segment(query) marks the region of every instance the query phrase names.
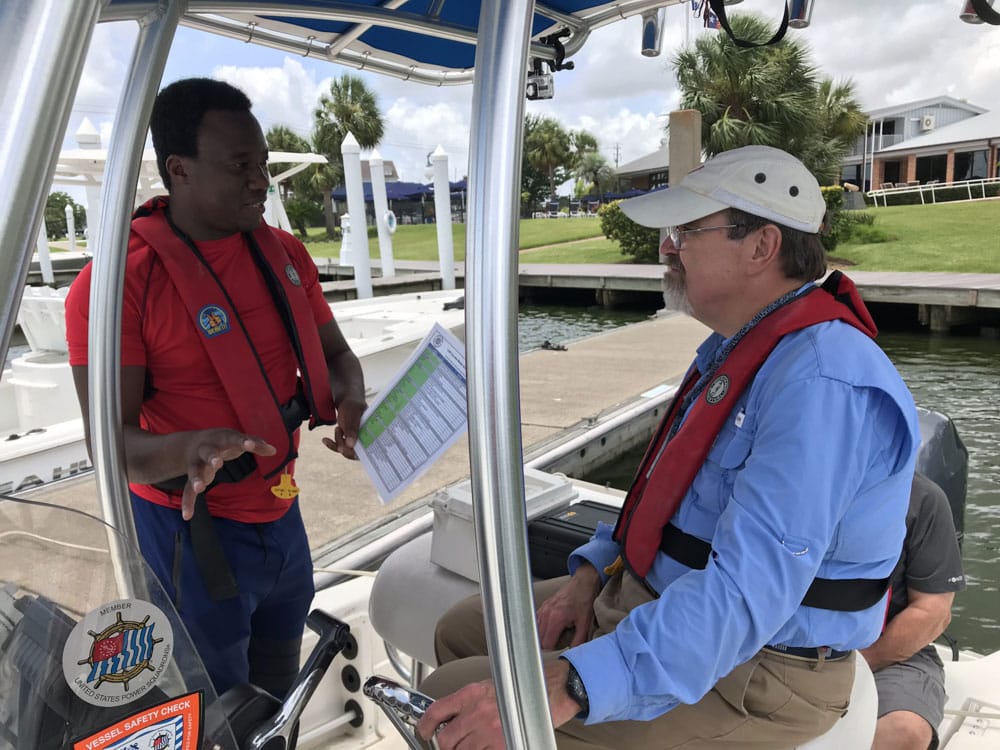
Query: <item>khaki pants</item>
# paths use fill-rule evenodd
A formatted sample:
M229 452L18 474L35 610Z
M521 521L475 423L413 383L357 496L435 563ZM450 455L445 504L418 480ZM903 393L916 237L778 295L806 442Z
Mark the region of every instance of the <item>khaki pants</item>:
M825 733L846 711L854 677L854 657L823 663L763 650L722 679L695 705L681 705L650 721L620 721L589 725L574 719L555 731L559 750L629 750L725 748L757 748L767 750L789 748ZM436 649L440 667L423 682L420 689L432 697L443 697L469 683L491 678L480 599L476 595L457 604L439 622L436 635ZM654 598L643 584L628 574L612 577L596 601L591 638L611 631L630 609ZM534 590L536 607L565 584L566 577L537 583ZM562 650L542 652L543 661L557 658ZM693 642L691 648L706 647Z

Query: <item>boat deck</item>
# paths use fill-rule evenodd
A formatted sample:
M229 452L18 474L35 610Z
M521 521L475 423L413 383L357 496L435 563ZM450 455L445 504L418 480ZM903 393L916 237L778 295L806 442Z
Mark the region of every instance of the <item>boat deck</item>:
M519 357L524 455L530 456L534 447L558 444L561 434L574 434L573 427L592 422L603 414L664 383L675 384L681 378L697 346L708 333L705 326L685 316L675 315L654 318L569 344L566 351L535 350ZM301 505L313 549L317 551L344 534L377 519L399 513L403 507L469 475L468 442L463 438L390 506L383 506L359 462L349 462L325 448L320 439L329 432L322 429L313 432L303 430L296 479L302 490ZM90 478L36 491L31 497L100 514L94 481Z

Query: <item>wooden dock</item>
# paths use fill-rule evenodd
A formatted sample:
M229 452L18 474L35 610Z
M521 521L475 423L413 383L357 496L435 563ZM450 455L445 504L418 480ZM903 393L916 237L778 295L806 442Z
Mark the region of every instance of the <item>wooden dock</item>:
M998 243L996 274L926 272L881 272L847 271L867 303L897 307L894 314L903 313L903 318L937 332L946 332L957 326L972 326L1000 332L1000 247ZM518 270L519 295L523 298L539 304L566 300L567 295L608 307L642 305L655 309L660 293L663 268L655 264L558 264L520 263ZM373 291L376 296L441 289L440 265L434 261L395 261L397 272L394 278L381 278L379 259L372 258ZM325 295L330 302L357 298L352 267L339 265L339 258L316 258ZM53 255L58 287L68 284L86 261L82 255L61 257ZM455 263L456 284L464 287L465 263ZM36 261L29 283L41 283Z
M1000 274L908 272L868 272L847 270L847 274L857 285L863 299L873 305L905 305L912 308L911 319L935 332L946 332L955 326L976 325L993 329L1000 329ZM553 294L571 292L591 294L595 303L610 307L655 301L661 293L662 266L650 264L545 264L521 263L518 270L519 293L524 298L543 305ZM376 294L440 289L439 265L432 262L403 261L396 263L398 274L395 279L372 279ZM324 289L330 299L351 299L355 294L353 280L324 282ZM464 263L455 265L456 283L464 286ZM1000 247L996 265L1000 270ZM379 268L377 262L373 260L373 269Z

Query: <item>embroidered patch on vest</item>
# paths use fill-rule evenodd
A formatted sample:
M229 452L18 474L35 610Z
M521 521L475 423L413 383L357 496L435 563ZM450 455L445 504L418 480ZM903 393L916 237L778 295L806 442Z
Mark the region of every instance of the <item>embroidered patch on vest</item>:
M230 324L228 314L220 307L216 305L207 305L200 310L198 316L199 324L207 338L211 338L230 331Z
M722 401L728 392L730 383L728 375L719 375L710 385L706 391L706 402L713 405Z
M287 264L285 267L285 272L288 279L294 286L301 286L301 280L296 270L292 264Z

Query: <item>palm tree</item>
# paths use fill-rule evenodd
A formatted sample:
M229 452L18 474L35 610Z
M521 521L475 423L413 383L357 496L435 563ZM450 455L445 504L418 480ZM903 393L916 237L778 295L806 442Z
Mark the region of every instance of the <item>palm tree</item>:
M797 41L786 39L775 45L744 49L737 48L727 34L701 35L692 49L681 51L673 60L681 93L681 106L699 110L702 115L702 140L704 149L708 155L750 144L778 146L802 158L805 145L815 138L816 71L808 60L806 47ZM765 21L753 15L736 14L729 19L736 37L758 42L768 40L772 32Z
M550 197L555 195L557 186L566 179L568 169L572 163L571 137L555 118L528 115L525 126L524 159L529 165L543 174L547 178Z
M585 154L598 152L599 148L598 142L595 136L589 132L581 129L569 131L570 142L574 163L574 168L578 166L580 161Z
M266 139L270 152L280 151L294 153L308 153L312 151L312 147L308 140L300 136L285 125L275 125L270 128L266 134ZM281 184L281 197L283 201L288 201L290 191L295 194L301 193L296 185L297 180L305 184L309 178L305 173L307 169ZM284 169L284 165L271 165L269 169L272 177Z
M816 70L809 60L807 48L801 43L787 38L776 45L744 49L737 48L727 34L699 37L693 50L682 51L673 60L682 94L681 106L701 111L703 148L710 155L741 146L753 144L777 146L799 157L823 185L838 183L842 158L853 146L856 138L864 132L866 117L855 97L853 85L850 81L835 83L828 77L818 82ZM737 37L759 42L769 39L772 31L766 22L755 16L738 13L730 18L731 25Z
M578 197L588 194L595 190L598 195L606 192L613 184L615 177L614 170L608 163L604 156L596 151L587 151L580 156L574 172L580 183Z
M322 215L322 195L315 177L316 168L323 165L316 165L305 169L280 184L282 202L289 220L304 240L308 236L308 226L315 226ZM266 134L266 138L270 152L281 151L296 153L307 153L313 150L309 141L282 124L271 127ZM269 167L272 176L285 169L287 165L276 164Z
M360 77L345 73L341 77L331 81L329 94L321 96L314 114L313 144L317 152L327 157L328 163L325 167L317 169L314 175L314 183L322 189L324 212L328 235L332 237L335 230L332 201L330 192L333 187L343 181L343 167L341 155L341 145L348 132L352 133L362 148L369 149L375 147L384 135L384 121L378 107L377 98Z
M834 84L831 78L826 78L818 85L813 107L815 120L812 129L814 136L801 144L800 157L810 168L821 184L837 184L840 180L842 158L851 151L857 138L863 134L866 126L867 118L854 96L853 85L849 82Z

